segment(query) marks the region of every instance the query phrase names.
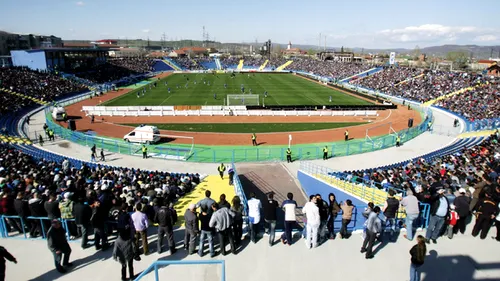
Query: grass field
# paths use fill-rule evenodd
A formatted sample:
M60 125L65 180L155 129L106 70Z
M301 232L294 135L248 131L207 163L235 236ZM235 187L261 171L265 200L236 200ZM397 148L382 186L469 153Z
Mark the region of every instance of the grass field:
M371 103L307 80L291 74L238 74L232 79L230 74L173 74L159 81L156 88L147 86L138 89L102 104L106 106L149 106L172 105L224 105L227 94L242 94L240 85L244 85L245 94L251 93L260 95L260 105L264 99L265 105L310 105L314 106L331 105L370 105ZM138 97L137 93L146 88L146 93ZM264 98L264 91L268 92L268 97ZM328 100L332 97L332 103Z
M159 129L164 130L178 131L199 132L233 133L258 133L281 132L307 131L329 129L353 126L364 124L363 122L346 122L342 123L194 123L178 124L174 123L170 124L155 124ZM136 124L123 124L128 126L135 127L138 125Z

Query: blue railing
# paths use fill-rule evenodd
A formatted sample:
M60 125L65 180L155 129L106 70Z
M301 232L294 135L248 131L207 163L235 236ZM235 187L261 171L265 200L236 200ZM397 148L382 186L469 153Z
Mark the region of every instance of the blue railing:
M210 260L188 261L182 261L178 260L176 261L157 261L152 264L139 275L134 281L138 281L145 276L154 269L155 281L159 281L159 271L160 267L171 265L206 265L221 264L221 270L220 281L226 281L225 268L225 260Z

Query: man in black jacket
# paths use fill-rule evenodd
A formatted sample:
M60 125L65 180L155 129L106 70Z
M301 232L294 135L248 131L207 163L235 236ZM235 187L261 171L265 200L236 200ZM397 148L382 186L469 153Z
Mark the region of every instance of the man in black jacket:
M29 208L31 216L36 217L46 217L46 213L44 207L44 203L42 199L40 199L41 195L38 193L34 193L33 198L28 201L29 204ZM37 237L38 235L42 235L42 231L41 224L40 220L34 219L31 222L30 237L33 238ZM48 224L44 223L45 229L48 229Z
M449 215L449 207L450 205L447 198L444 194L445 189L439 189L435 194L431 196L430 202L431 202L429 223L426 232L426 242L429 243L431 239L435 245L438 241L436 240L441 232L443 226L445 221Z
M486 192L484 197L477 205L476 222L472 231L472 236L476 237L480 232L480 238L484 240L487 236L488 232L491 227L493 221L498 213L498 208L496 203L492 199L492 192Z
M68 271L63 267L71 267L72 265L69 261L71 250L70 246L67 241L66 236L65 230L61 227L61 223L56 219L52 221L52 225L47 233L47 244L49 249L52 253L54 257L54 261L57 271L61 273L65 273ZM63 260L63 264L61 266L61 260ZM62 258L64 253L64 259Z
M81 241L81 245L82 249L88 248L88 232L90 225L90 220L92 213L90 206L85 202L84 202L83 198L79 198L73 208L73 215L75 218L75 222L77 226L78 235L82 237Z
M14 208L17 216L21 217L22 221L24 222L25 226L28 230L31 230L31 221L26 218L31 214L29 212L28 201L24 200L24 195L22 192L18 192L16 199L14 201ZM30 237L33 233L30 232Z
M278 201L274 200L274 193L272 192L268 194L268 200L264 202L263 206L264 214L264 219L266 223L266 231L269 235L269 245L272 246L274 245L275 233L276 224L277 218L277 211L279 207Z
M101 202L97 200L91 205L92 211L92 215L90 221L94 231L95 250L99 250L102 248L103 252L108 249L107 239L107 235L105 231L105 225L107 218L107 212L101 206Z
M455 226L454 227L454 233L457 233L459 231L463 234L465 233L467 217L468 218L470 214L469 208L471 200L471 198L466 195L466 191L464 188L460 188L459 193L460 195L456 197L454 201L455 209L459 217Z
M61 216L59 206L59 202L57 201L57 197L55 193L51 193L49 196L49 200L44 203L44 208L47 213L47 217L51 220L60 218Z
M319 210L320 220L320 225L318 233L319 239L318 238L319 243L323 243L323 241L327 240L327 234L326 236L327 229L328 215L329 217L328 210L328 205L322 198L320 194L316 194L316 204Z
M17 261L15 257L7 251L4 247L0 246L0 281L4 281L5 279L5 272L6 268L5 263L6 259L16 264L17 264Z
M163 239L166 234L169 250L170 248L170 254L174 254L176 251L173 232L173 227L177 221L177 215L171 209L166 206L160 200L160 208L155 215L154 222L158 224L158 233L157 248L158 254L161 254L162 250Z

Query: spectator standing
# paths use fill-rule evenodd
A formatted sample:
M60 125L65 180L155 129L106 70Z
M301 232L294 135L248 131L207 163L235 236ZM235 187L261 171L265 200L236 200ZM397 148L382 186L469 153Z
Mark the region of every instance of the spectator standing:
M386 219L385 220L385 228L386 228L389 228L388 240L391 241L395 241L396 225L396 216L399 206L400 202L393 196L395 196L395 192L393 189L389 189L388 193L388 197L386 201L384 206L383 213ZM384 232L387 232L386 231L384 228Z
M190 204L184 215L185 221L185 226L184 247L188 252L189 256L190 255L195 253L196 242L196 238L199 232L199 224L197 215L196 210L196 204Z
M231 168L233 167L229 168L228 172L229 180L229 185L231 185L231 187L234 183L234 175L235 173L233 168Z
M34 217L46 217L47 213L44 208L44 202L40 197L42 196L37 192L33 193L33 198L28 201L30 214ZM42 229L41 224L43 223L46 227L45 222L41 222L38 220L34 220L31 223L30 237L35 239L38 235L42 235Z
M500 242L500 212L496 215L495 222L494 221L496 228L497 232L496 234L496 238L494 235L492 238L499 242ZM498 203L498 208L500 211L500 203Z
M95 249L98 250L102 249L104 251L108 249L107 236L105 229L105 225L107 218L107 213L102 205L100 201L96 200L91 206L92 209L91 224L94 230Z
M440 188L436 194L432 195L430 199L431 203L429 223L426 232L426 243L430 243L431 239L435 245L437 243L437 239L441 231L446 218L448 217L449 211L449 204L448 200L444 195L444 189Z
M327 223L328 219L328 205L322 198L320 194L316 194L316 203L318 207L320 216L320 226L318 231L319 239L320 240L318 240L320 244L326 240Z
M420 281L420 268L424 263L426 252L425 238L423 236L419 235L418 237L417 235L417 244L412 247L410 251L411 258L410 273L410 281Z
M365 222L363 226L363 233L362 238L364 239L366 238L366 234L367 224L370 213L372 213L375 206L373 202L369 202L366 207L362 214L365 219Z
M159 210L155 214L153 221L158 224L158 231L157 250L158 254L162 254L162 249L163 239L166 234L168 246L170 250L170 254L173 255L176 251L174 239L173 227L177 221L177 216L174 211L173 211L162 202L161 201Z
M338 213L341 209L340 206L336 200L336 197L334 193L330 193L329 196L329 201L328 212L329 216L327 224L330 239L335 239L335 221L337 217Z
M306 203L302 210L303 214L307 215L306 216L307 222L306 229L307 227L306 239L305 243L307 248L310 249L311 247L316 248L317 246L318 230L321 223L319 209L316 204L317 200L317 197L313 195L310 196L310 201Z
M82 198L79 198L77 203L74 206L73 210L73 214L75 218L75 222L77 226L77 230L78 236L82 237L81 241L81 245L82 249L88 248L88 237L90 225L90 222L92 214L92 210L90 206L85 202L84 202Z
M118 237L114 243L114 248L112 256L114 260L119 262L121 265L121 280L127 280L126 276L127 268L128 266L129 276L130 280L133 280L134 276L134 270L133 266L134 254L133 244L130 233L129 231L123 231L123 230L119 232Z
M485 192L485 198L481 202L477 204L476 222L472 231L472 236L476 237L480 232L480 239L486 239L487 235L493 221L498 214L498 210L497 205L492 199L492 194L489 192Z
M210 215L212 212L212 207L213 203L217 203L211 198L210 199L211 193L211 191L210 190L206 190L205 193L205 198L199 201L196 205L196 207L201 209L202 210L207 210L207 211Z
M287 192L287 200L283 201L281 207L284 211L285 217L284 225L285 223L285 231L282 236L281 239L282 243L285 244L292 245L293 243L292 230L296 223L296 212L297 204L295 200L293 200L293 193L289 192L288 194Z
M5 281L5 279L6 273L5 275L6 268L6 264L5 266L6 260L8 260L16 264L17 264L17 261L15 257L7 251L4 247L0 246L0 281Z
M455 227L458 219L458 215L456 211L455 210L455 205L451 203L450 208L448 222L447 230L446 232L449 239L451 239L453 238L454 230Z
M248 214L249 224L250 238L253 243L256 243L256 241L258 233L258 226L260 222L261 216L261 212L262 206L261 201L255 198L255 194L253 192L249 194L250 199L248 201Z
M61 226L60 221L56 219L52 220L52 225L49 229L47 233L47 244L49 249L52 253L54 257L54 261L55 265L57 271L61 273L65 273L68 271L63 267L71 267L73 264L69 262L71 251L70 245L67 242L65 230ZM64 259L62 258L64 254ZM62 260L62 265L60 264Z
M67 225L71 238L69 239L75 239L76 235L77 236L74 222L71 220L74 219L73 211L74 203L70 198L72 194L69 192L65 192L63 197L65 198L60 202L59 203L59 208L61 216L61 218L66 220L70 220L71 221L67 221Z
M272 246L274 245L275 233L276 224L277 218L277 211L279 207L278 201L274 200L274 194L275 193L271 192L268 195L268 200L265 202L263 207L264 211L264 218L266 225L266 231L269 235L269 245Z
M361 249L361 253L366 253L365 256L366 259L371 259L374 257L373 252L373 246L377 236L382 230L381 221L378 216L380 212L380 207L375 206L373 210L370 214L367 221L367 226L366 235Z
M350 236L347 229L348 224L351 222L352 217L354 209L354 205L353 207L351 199L347 199L346 202L345 202L341 204L342 214L342 225L340 230L340 234L342 239L346 239Z
M218 203L220 208L226 208L230 209L231 205L230 204L226 199L226 195L225 194L221 194L220 197L220 201Z
M44 203L44 207L47 214L47 216L50 220L62 218L61 217L59 206L59 202L57 200L57 196L55 193L51 193L49 196L49 200Z
M216 254L214 250L213 239L212 233L214 229L210 227L209 223L210 223L211 216L212 215L208 214L207 210L201 210L201 214L199 216L199 220L201 225L200 240L198 250L198 255L203 258L204 252L204 247L205 237L207 238L208 246L209 244L209 249L210 257L213 258Z
M232 254L236 254L236 250L233 237L231 230L231 226L234 216L234 212L226 208L219 208L217 203L213 203L211 207L213 211L213 213L210 219L209 225L211 228L215 228L218 234L219 238L221 253L224 257L226 254L226 243L229 239Z
M142 212L144 206L140 203L137 203L135 207L135 212L131 216L134 225L135 231L135 237L134 241L137 257L139 254L139 241L142 240L143 251L144 255L149 255L149 251L147 235L147 230L149 226L148 221L147 215Z
M406 226L406 234L403 236L407 239L411 241L413 240L414 228L414 222L418 219L420 211L419 208L419 203L417 198L413 194L413 192L409 191L407 191L407 195L401 200L401 205L405 208L406 214L405 224Z
M241 198L237 195L233 197L232 202L231 211L234 212L234 217L232 225L232 229L234 240L236 247L238 247L241 245L241 241L243 233L243 217L244 207L241 203Z
M470 214L470 209L469 209L471 201L470 196L469 198L466 194L466 190L464 188L460 188L458 191L460 195L456 197L454 201L455 209L458 215L458 219L456 224L454 228L454 233L458 233L459 230L461 234L465 234L467 220Z

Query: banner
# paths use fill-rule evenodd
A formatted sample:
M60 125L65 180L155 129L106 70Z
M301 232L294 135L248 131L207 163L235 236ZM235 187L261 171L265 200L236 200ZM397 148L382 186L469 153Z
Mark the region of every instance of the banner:
M395 63L395 58L396 54L395 52L391 52L390 54L389 63L390 65L394 65Z

